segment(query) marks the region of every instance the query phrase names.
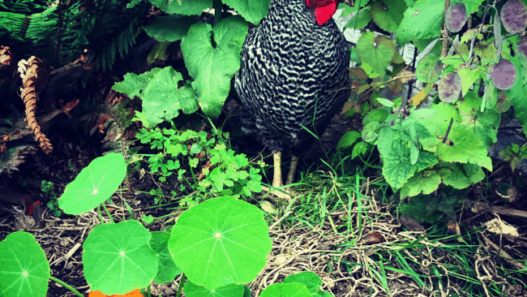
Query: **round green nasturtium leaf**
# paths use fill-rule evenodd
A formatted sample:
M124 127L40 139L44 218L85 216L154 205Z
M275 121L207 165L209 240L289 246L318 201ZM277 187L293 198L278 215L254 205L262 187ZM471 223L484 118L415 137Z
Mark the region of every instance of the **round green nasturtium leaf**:
M244 286L240 285L232 284L225 286L212 290L206 288L202 286L195 285L191 281L187 281L184 286L184 290L185 296L190 297L242 297L244 293Z
M149 285L158 272L158 261L154 252L149 245L151 234L142 224L134 220L129 221L124 221L117 224L106 224L96 226L90 233L83 245L84 252L83 256L84 274L87 282L91 287L92 290L98 290L107 295L120 294L125 294L135 289L143 288Z
M252 295L250 288L246 285L243 285L244 289L244 293L243 297L251 297Z
M233 283L238 284L249 283L254 279L265 265L267 254L271 251L272 243L268 233L268 226L264 219L263 212L255 206L229 196L209 200L186 211L179 217L177 223L174 227L168 245L169 250L177 266L182 268L189 280L198 285L202 285L211 290Z
M122 154L110 153L106 155L95 159L85 168L81 171L74 181L68 184L65 189L63 194L59 200L59 206L67 214L77 215L91 210L99 205L104 201L111 197L123 181L126 174L126 164Z
M11 297L45 297L48 289L48 280L50 276L50 268L44 252L38 243L31 234L22 231L18 231L8 235L5 240L0 242L0 296Z
M306 272L303 272L288 276L284 279L283 283L299 283L304 285L308 289L311 294L313 294L317 293L319 289L322 285L322 281L318 275L314 273L309 271L304 271Z
M260 297L311 297L312 295L305 285L298 283L278 283L270 286L261 292Z
M168 250L168 242L170 238L170 233L165 232L161 231L151 232L152 237L150 241L150 246L155 253L158 260L158 271L154 281L160 284L173 281L177 275L183 272L183 270L176 266Z

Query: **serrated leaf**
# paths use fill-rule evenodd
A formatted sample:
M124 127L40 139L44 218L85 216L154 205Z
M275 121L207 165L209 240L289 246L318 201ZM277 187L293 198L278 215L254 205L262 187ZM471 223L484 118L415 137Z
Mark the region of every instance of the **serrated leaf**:
M487 150L485 146L473 132L462 126L454 124L451 129L448 138L454 143L450 144L440 142L438 146L437 156L442 160L448 162L470 163L479 165L486 168L490 171L492 171L492 161L487 155Z
M497 142L497 135L498 129L501 119L501 114L493 110L486 110L483 112L480 111L480 107L482 103L482 98L479 97L476 92L472 91L465 96L464 100L458 102L457 105L462 119L461 123L474 132L487 149L488 148Z
M444 1L428 0L418 0L413 7L408 8L404 13L404 17L396 33L398 44L403 45L412 40L421 39L428 39L438 37L440 36L442 21L443 21L444 7Z
M248 30L247 23L240 17L228 17L220 22L214 29L208 24L204 23L200 23L192 25L187 35L182 41L181 46L184 57L185 63L190 74L195 80L192 84L197 91L199 98L199 105L205 114L212 117L216 117L220 114L223 104L229 93L230 89L230 82L232 77L238 70L240 66L240 56L242 45ZM214 49L211 43L211 34L214 33L214 39L217 45Z
M171 15L166 16L156 16L153 21L150 25L144 27L147 34L158 41L163 42L174 42L182 39L187 33L191 25L199 21L194 17L182 17Z
M153 251L149 246L149 242L151 235L149 231L137 221L131 220L122 222L115 224L108 224L98 225L91 231L83 245L84 252L82 257L84 269L84 275L92 290L97 290L102 292L107 295L120 294L124 294L136 289L145 287L149 285L156 275L158 271L158 261Z
M471 184L476 183L484 179L485 175L483 171L480 166L475 165L471 164L447 163L442 163L441 166L440 174L444 184L452 187L456 189L464 189L470 186ZM466 167L471 170L467 171L463 168Z
M176 264L185 271L185 275L196 285L203 285L209 289L215 289L233 283L239 284L251 282L265 265L267 255L271 250L272 243L268 231L269 227L264 219L262 211L255 206L231 197L225 197L212 199L191 208L183 213L179 218L172 231L172 235L168 245L170 251Z
M362 62L366 63L372 67L373 72L383 74L391 61L395 51L393 41L382 35L375 37L373 32L369 31L362 34L357 44L357 51L360 57Z
M159 8L165 12L169 14L173 14L174 13L184 15L199 15L206 9L212 7L212 0L174 0L176 1L168 0L150 0L151 3Z
M254 25L258 25L262 18L263 18L267 15L270 5L270 0L223 0L223 4L224 3L236 10L236 12L240 14L243 18L249 22L253 23Z
M0 244L0 296L13 297L46 297L48 289L48 280L50 276L50 267L44 252L32 234L21 231L17 231L8 235Z
M438 173L434 170L424 170L426 171L416 173L413 177L409 179L407 183L402 187L401 192L401 198L410 197L416 196L420 194L428 195L437 189L441 183L441 178Z
M59 207L67 214L77 215L91 210L99 205L113 195L123 181L126 174L126 165L122 154L110 153L106 155L95 159L86 167L81 171L74 181L68 184L59 200Z

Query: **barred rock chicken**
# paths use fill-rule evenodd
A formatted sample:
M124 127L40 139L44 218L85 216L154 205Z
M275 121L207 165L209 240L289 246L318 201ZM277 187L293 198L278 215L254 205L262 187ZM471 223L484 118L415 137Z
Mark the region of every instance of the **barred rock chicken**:
M278 188L282 186L281 161L281 151L293 150L293 158L286 183L292 182L299 154L305 145L316 140L309 131L322 134L330 119L340 110L350 94L350 81L348 71L350 55L346 41L332 18L337 8L337 0L272 0L268 14L258 27L253 28L248 34L244 43L241 55L241 67L235 78L235 88L242 104L250 114L254 129L260 141L273 151L274 167L273 187ZM274 192L280 198L290 198L283 193ZM249 133L247 124L243 124L244 132Z

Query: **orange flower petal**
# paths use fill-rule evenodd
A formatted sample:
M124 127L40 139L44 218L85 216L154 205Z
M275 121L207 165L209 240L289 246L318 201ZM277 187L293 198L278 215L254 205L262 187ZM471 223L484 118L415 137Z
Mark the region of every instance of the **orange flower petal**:
M118 295L120 294L112 295L106 295L99 291L92 291L89 293L89 297L145 297L141 294L140 289L137 289L124 295Z

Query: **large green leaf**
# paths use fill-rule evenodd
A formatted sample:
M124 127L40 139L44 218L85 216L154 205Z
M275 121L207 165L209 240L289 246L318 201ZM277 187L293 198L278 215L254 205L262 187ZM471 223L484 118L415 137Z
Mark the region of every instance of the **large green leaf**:
M158 261L158 271L154 281L160 284L173 281L177 275L183 272L180 268L176 266L168 250L168 242L170 238L170 233L159 231L151 233L152 237L150 241L150 245L152 249L156 254Z
M84 275L92 290L98 290L107 295L120 294L125 294L135 289L148 287L158 272L158 261L154 252L149 246L149 242L151 235L149 231L137 221L132 220L130 221L124 221L117 224L107 224L95 226L84 243L83 246L84 250L83 257Z
M390 63L395 52L395 48L392 40L389 39L382 35L375 37L373 32L369 31L362 34L357 44L357 50L362 62L370 65L375 73L383 74Z
M199 15L206 9L212 7L212 0L150 0L151 3L159 8L164 11L170 14L175 13L185 15Z
M403 18L404 12L408 8L404 0L383 0L373 2L371 6L371 11L372 17L376 24L382 29L388 32L392 33L396 31Z
M475 91L470 91L464 98L464 99L457 102L458 109L462 117L462 124L464 125L474 132L484 145L488 148L497 142L497 134L501 119L501 114L493 110L486 110L483 112L480 111L480 107L483 99L479 97Z
M253 280L265 265L267 255L271 250L271 240L268 233L268 226L265 221L262 212L257 207L231 197L223 197L209 200L184 212L178 219L177 223L174 227L168 246L175 262L185 273L191 282L197 285L203 285L208 289L215 289L232 283L239 284L247 283Z
M424 170L424 171L416 173L413 177L409 179L407 183L402 187L400 195L401 199L407 197L412 197L422 193L426 195L431 193L437 189L441 183L441 178L438 173L434 170Z
M259 25L260 20L266 16L268 12L270 4L270 0L223 0L223 2L234 9L249 22L253 23L255 25Z
M38 243L31 234L22 231L18 231L8 235L4 240L0 242L0 296L4 297L45 297L48 289L48 280L50 276L50 268L44 252Z
M123 181L126 174L126 165L122 154L110 153L106 155L95 159L86 167L78 175L73 182L69 183L66 187L63 194L59 200L59 206L67 214L77 215L91 210L96 207L104 201L111 197Z
M404 17L396 33L397 40L398 44L403 45L413 40L434 38L440 36L442 27L441 28L444 11L444 1L430 0L418 0L413 7L408 8L404 13Z
M194 24L190 29L187 35L182 41L181 46L185 62L190 75L194 78L193 87L197 90L199 98L199 104L204 113L212 117L216 117L220 114L222 106L230 91L230 82L232 77L238 70L240 66L240 54L243 43L248 30L248 24L240 17L229 17L224 19L217 25L213 29L209 24L203 23ZM217 45L214 48L211 42L211 34L213 34L214 40Z
M492 161L487 155L487 150L485 146L474 133L463 126L454 123L447 138L453 142L451 143L445 143L441 142L438 147L437 156L444 161L449 162L472 163L486 168L490 171L492 171Z
M202 286L195 285L191 281L187 281L184 286L184 290L185 296L190 297L242 297L244 293L245 289L244 290L244 285L240 285L232 284L225 286L212 290L206 288Z
M166 16L156 16L153 21L150 25L143 27L149 36L154 38L158 41L163 42L174 42L182 39L187 33L191 25L197 22L197 19L194 17L182 17L171 15Z
M190 114L198 110L197 96L193 88L189 84L178 89L178 85L183 78L181 74L169 66L162 69L155 68L148 72L137 75L133 73L127 73L124 77L123 82L116 83L113 88L116 91L124 93L131 98L136 96L142 99L142 112L136 112L137 117L141 120L145 127L153 127L161 123L166 120L168 121L178 116L180 110L186 114Z
M278 283L270 286L261 292L260 297L312 297L312 295L308 289L302 284L298 283Z

